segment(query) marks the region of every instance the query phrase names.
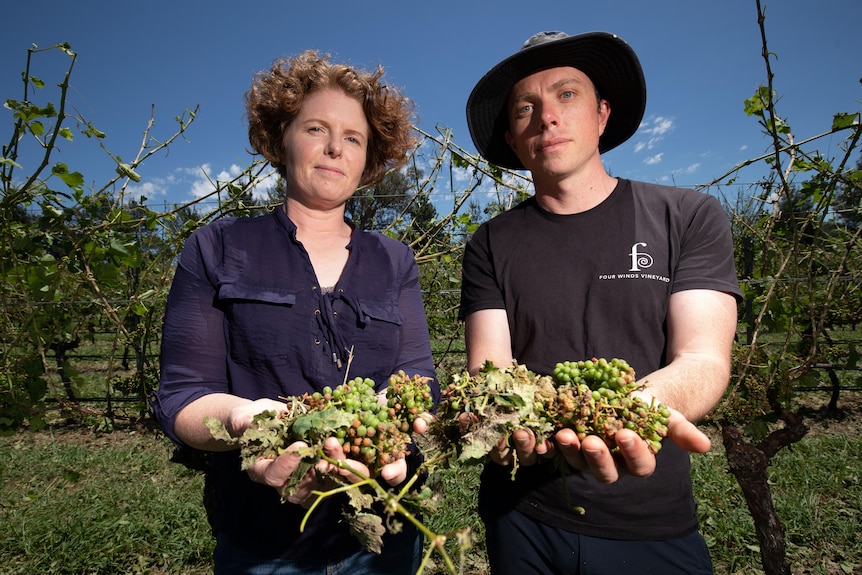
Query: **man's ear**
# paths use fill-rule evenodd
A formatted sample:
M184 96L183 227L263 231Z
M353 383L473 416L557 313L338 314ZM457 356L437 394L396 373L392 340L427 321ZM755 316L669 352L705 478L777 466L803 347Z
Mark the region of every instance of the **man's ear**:
M515 154L517 157L517 151L514 140L511 136L510 132L507 130L505 133L505 139L507 143L512 150Z
M604 133L611 113L611 109L609 101L603 98L599 103L600 127L600 136Z

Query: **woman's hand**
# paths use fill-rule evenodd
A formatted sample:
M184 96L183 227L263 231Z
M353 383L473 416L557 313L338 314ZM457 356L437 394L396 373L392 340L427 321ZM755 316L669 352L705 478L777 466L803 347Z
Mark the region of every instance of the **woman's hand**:
M263 412L269 410L277 412L283 411L286 407L285 403L265 398L239 404L229 410L225 423L225 426L231 436L235 438L240 437L251 424L254 417Z

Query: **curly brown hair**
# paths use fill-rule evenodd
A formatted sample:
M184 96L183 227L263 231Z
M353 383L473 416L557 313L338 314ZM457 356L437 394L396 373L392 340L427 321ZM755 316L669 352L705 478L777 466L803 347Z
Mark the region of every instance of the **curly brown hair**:
M276 59L268 71L256 73L250 89L245 94L246 115L248 122L249 141L253 149L267 160L285 177L283 134L300 110L305 98L312 92L326 88L338 88L362 104L370 129L366 163L360 185L373 185L379 182L389 169L400 167L406 162L408 152L417 142L412 129L414 104L396 88L380 83L384 70L380 67L373 73L363 72L344 64L331 64L329 54L322 55L313 50L307 50L294 57Z

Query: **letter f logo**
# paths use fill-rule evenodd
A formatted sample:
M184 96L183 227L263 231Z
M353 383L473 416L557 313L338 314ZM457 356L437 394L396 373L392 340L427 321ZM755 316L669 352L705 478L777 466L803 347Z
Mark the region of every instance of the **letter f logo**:
M646 253L637 251L639 247L645 247L648 245L643 242L638 242L633 245L630 253L631 257L631 267L629 271L635 272L639 271L643 268L649 268L653 263L653 257Z

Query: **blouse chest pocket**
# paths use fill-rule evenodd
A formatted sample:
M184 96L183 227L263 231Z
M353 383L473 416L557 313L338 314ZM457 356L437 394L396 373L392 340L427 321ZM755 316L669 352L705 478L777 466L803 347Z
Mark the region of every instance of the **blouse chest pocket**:
M372 321L379 321L397 326L400 326L404 320L396 301L389 302L371 301L359 299L359 307L361 316L360 321L367 324Z
M295 348L300 319L296 309L297 293L293 291L284 291L230 283L220 285L216 296L217 306L224 311L226 336L232 359L238 363L246 365L255 365L265 362L271 364L282 364L290 361L296 354Z
M404 322L404 318L397 304L397 300L387 301L373 301L359 298L357 328L345 342L352 351L351 373L362 375L374 379L379 385L388 378L396 364L401 345L401 327Z

